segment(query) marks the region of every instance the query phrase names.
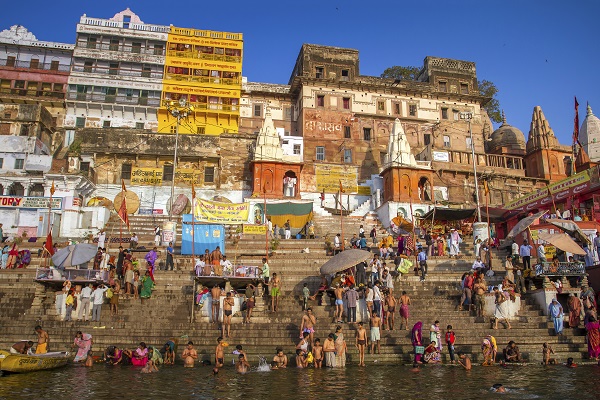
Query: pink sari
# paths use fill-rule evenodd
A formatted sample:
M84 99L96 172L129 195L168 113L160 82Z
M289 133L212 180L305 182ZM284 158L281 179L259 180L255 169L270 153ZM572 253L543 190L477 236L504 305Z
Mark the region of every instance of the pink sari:
M74 362L77 362L85 360L90 349L92 344L92 335L84 333L81 338L75 338L74 343L78 348L77 353L74 359Z
M148 360L148 350L147 348L143 349L142 349L138 347L134 352L132 357L131 360L132 365L137 366L145 366Z
M597 321L593 322L588 322L585 326L587 331L588 339L588 351L590 358L596 358L600 357L600 322Z

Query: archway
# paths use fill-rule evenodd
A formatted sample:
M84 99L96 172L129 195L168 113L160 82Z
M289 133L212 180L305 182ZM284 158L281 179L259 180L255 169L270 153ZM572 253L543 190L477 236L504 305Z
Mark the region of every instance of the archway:
M433 197L433 190L432 185L428 178L426 177L421 177L419 180L418 186L419 190L419 199L422 201L432 201Z
M284 197L295 197L296 193L297 177L294 171L288 170L285 174L283 181L283 189Z
M403 207L398 207L397 212L397 216L401 216L406 219L408 218L408 214L406 209Z
M43 185L41 183L37 183L32 186L31 187L29 191L29 196L38 197L43 197L45 192Z
M23 185L17 182L12 184L9 190L9 195L12 196L24 196L24 189Z

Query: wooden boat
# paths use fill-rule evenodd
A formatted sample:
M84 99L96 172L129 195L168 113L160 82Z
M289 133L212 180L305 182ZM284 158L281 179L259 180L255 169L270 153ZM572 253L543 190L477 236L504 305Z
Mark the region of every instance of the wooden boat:
M43 354L34 355L16 354L12 354L9 352L0 350L0 371L10 373L14 373L31 372L56 368L66 365L69 360L69 352L54 352Z

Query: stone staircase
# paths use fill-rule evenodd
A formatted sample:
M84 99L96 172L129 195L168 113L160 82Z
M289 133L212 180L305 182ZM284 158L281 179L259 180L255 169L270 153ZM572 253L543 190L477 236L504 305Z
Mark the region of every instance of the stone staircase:
M81 330L94 335L94 350L101 351L109 345L132 348L141 340L158 347L170 338L178 338L180 343L193 340L201 358L210 359L220 331L204 317L198 317L194 323L190 322L192 302L193 268L191 257L176 256L176 272L156 271L157 286L151 298L145 301L120 298L119 316L110 316L108 304L104 306L101 323L60 321L55 309L55 288L34 282L35 267L43 262L34 253L39 244L23 243L34 250L29 269L13 270L0 270L0 348L7 348L19 339L34 338L33 327L39 323L51 334L51 350L69 349L76 331ZM457 351L470 353L475 362L481 362L480 343L485 334L493 334L497 339L500 352L509 340L516 340L526 359L540 362L542 344L547 341L554 349L560 362L571 356L577 360L586 359L587 349L584 330L566 328L563 337L551 336L552 325L528 294L521 301L522 306L517 318L511 322L513 329L491 330L489 320L483 321L466 311L457 311L460 295L459 282L461 275L471 267L473 260L473 245L466 238L461 247L464 255L457 259L434 257L429 260L429 273L425 282L412 275L397 278L395 285L395 295L405 290L412 299L410 326L419 320L424 322L424 338L428 337L429 326L438 318L442 328L451 323L457 335ZM315 216L320 238L312 240L300 239L282 240L269 257L271 270L281 276L283 293L278 313L269 313L266 301L259 299L251 324L245 326L240 315L233 316L231 345L242 344L255 364L259 355L271 356L279 345L291 356L299 335L299 326L302 315L300 297L303 284L308 283L311 293L315 293L320 283L319 267L329 259L322 234L337 233L340 218ZM242 265L260 265L265 252L265 237L248 235L238 238L235 227L228 227L226 233L228 259ZM367 362L408 363L413 357L409 331L395 329L391 331L382 331L381 354L367 356ZM316 328L317 336L323 339L336 328L332 320L333 308L327 300L320 306L310 301L318 321ZM134 221L140 241L153 242L153 227L161 217L141 216ZM376 221L344 217L344 224L351 236L363 224L367 233ZM355 361L357 356L354 345L354 327L343 324L351 360ZM499 255L495 253L497 275L490 279L489 284L499 283L503 276ZM230 363L234 356L227 354L226 361ZM444 349L443 359L448 362L448 354ZM396 326L399 327L399 316L396 312Z

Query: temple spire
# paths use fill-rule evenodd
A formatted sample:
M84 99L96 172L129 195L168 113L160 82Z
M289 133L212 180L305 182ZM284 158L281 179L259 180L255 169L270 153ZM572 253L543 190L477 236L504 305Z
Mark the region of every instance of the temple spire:
M384 167L403 166L411 166L416 167L417 165L414 155L412 154L410 145L407 139L401 123L399 119L395 119L387 151L387 161Z
M270 109L267 107L265 114L263 125L258 134L254 156L254 161L283 161L283 150L281 146L281 139L274 126Z

